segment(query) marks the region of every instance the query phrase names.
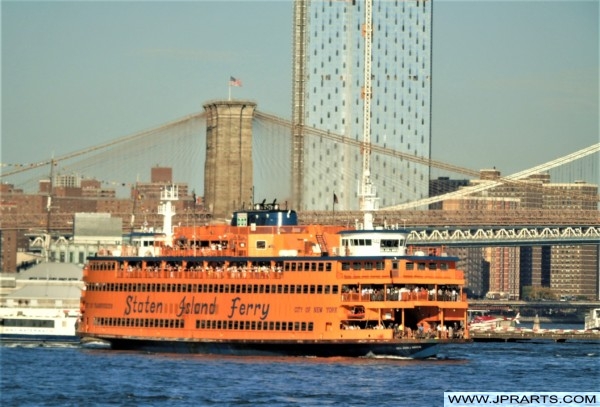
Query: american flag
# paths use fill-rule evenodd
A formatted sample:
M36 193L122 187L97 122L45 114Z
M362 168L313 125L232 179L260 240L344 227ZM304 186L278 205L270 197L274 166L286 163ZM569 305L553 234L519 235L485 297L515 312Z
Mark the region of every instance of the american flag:
M242 84L241 80L234 78L236 77L231 76L230 79L229 84L230 86L234 86L241 87L242 85Z

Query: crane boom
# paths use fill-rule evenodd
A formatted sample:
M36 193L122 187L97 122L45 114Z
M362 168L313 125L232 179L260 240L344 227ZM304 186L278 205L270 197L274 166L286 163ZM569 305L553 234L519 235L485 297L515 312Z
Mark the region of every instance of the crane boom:
M363 26L364 46L364 84L363 95L364 99L363 122L362 163L362 170L361 183L359 189L359 194L360 209L364 214L364 229L372 229L373 225L373 216L371 212L377 209L377 200L375 188L371 183L370 170L371 138L370 134L371 102L372 95L371 76L372 44L372 0L365 0L365 21Z

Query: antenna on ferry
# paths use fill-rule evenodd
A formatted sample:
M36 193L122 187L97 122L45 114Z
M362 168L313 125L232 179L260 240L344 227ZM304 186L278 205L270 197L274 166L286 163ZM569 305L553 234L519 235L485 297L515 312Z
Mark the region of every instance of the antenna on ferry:
M372 32L372 0L365 0L365 21L363 27L363 35L365 40L364 47L364 85L363 94L364 100L363 123L363 140L361 149L363 158L362 165L362 176L361 183L359 187L359 199L360 209L364 214L363 229L373 229L373 211L378 210L378 199L376 196L376 190L371 181L370 174L370 165L371 143L370 129L371 109L371 84Z

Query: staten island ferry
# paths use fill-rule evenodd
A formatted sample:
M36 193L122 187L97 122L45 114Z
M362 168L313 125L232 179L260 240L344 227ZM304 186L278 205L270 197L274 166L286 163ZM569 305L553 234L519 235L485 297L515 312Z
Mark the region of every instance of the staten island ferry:
M176 194L176 186L163 190L164 236L142 237L129 246L102 250L89 259L84 269L85 288L81 298L81 319L77 334L87 340L107 341L113 349L245 355L283 355L329 357L388 357L428 358L437 355L439 344L469 342L467 307L463 272L456 269L457 258L448 256L439 249L414 249L407 245L408 230L382 227L345 229L334 225L300 225L295 211L281 208L276 204L257 204L250 209L235 211L229 223L191 226L170 227L173 210L170 205Z

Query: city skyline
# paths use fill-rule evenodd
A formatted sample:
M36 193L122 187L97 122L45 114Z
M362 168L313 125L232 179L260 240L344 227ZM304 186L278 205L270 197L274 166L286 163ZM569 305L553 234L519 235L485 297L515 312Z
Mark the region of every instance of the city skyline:
M62 2L2 2L2 165L36 162L140 131L198 111L206 100L226 99L230 76L240 79L244 86L233 88L233 97L257 100L257 109L290 118L291 106L292 2L134 2L130 3ZM506 175L545 162L598 142L598 2L471 2L435 1L433 15L433 67L432 158L474 169L496 167Z

